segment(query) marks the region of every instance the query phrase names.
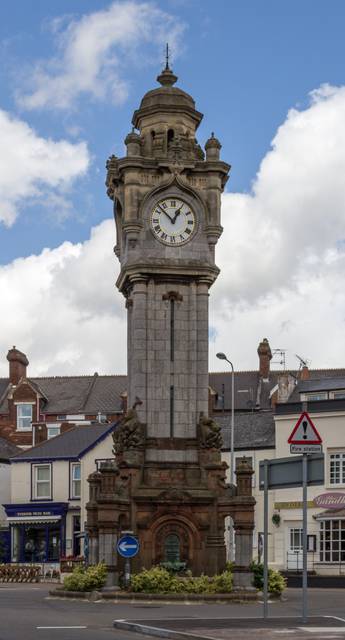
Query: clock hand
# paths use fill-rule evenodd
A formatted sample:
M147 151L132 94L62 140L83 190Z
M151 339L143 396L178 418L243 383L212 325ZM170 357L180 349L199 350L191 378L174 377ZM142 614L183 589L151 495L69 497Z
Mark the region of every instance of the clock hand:
M157 209L158 207L161 211L163 213L167 216L172 223L174 223L174 219L172 218L171 217L160 205L157 205Z
M172 223L175 224L177 218L181 211L183 205L181 205L179 209L175 211L174 218L172 219Z

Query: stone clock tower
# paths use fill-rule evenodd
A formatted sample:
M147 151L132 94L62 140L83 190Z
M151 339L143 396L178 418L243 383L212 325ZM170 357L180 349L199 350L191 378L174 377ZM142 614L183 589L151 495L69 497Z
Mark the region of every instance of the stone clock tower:
M142 550L137 560L138 567L171 561L184 563L196 574L203 572L213 574L225 567L224 518L231 514L237 523L238 564L244 567L250 562L254 500L251 496L251 469L243 463L237 488L225 485L226 464L221 462L221 435L218 425L208 417L208 306L209 290L219 273L215 260L215 246L222 232L220 217L221 195L231 167L220 159L221 143L212 135L205 145L205 154L195 139L196 131L203 117L191 96L175 86L177 79L168 65L157 79L160 86L146 93L132 119L133 128L125 140L127 156L119 159L112 155L107 164L107 192L113 203L117 237L115 251L121 266L116 286L125 298L128 317L128 412L113 434L116 465L90 477L90 501L88 505L88 524L91 552L95 560L105 556L120 531L131 529L139 538ZM118 559L114 558L109 564L118 569Z

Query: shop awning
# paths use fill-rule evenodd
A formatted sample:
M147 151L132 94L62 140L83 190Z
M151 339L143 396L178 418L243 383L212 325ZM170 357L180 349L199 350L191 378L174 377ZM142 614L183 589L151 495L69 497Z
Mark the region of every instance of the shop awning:
M6 521L10 524L29 523L38 523L57 522L62 519L60 515L49 515L45 516L44 515L40 516L16 516L8 517Z
M333 509L331 510L327 510L313 516L315 520L325 520L340 519L344 519L345 517L345 509L343 508L338 510Z

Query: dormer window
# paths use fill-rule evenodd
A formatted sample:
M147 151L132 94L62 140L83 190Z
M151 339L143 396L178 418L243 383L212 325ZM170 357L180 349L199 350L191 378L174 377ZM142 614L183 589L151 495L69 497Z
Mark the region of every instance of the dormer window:
M26 403L19 403L16 405L17 411L17 430L24 431L32 431L32 423L33 405Z
M317 392L301 394L301 401L316 401L327 400L328 398L328 393L326 392L320 391L318 392Z

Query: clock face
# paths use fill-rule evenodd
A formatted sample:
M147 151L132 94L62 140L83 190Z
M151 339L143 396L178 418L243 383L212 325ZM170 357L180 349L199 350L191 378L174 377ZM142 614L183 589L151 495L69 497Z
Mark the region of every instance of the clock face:
M155 237L165 244L171 246L180 246L190 240L196 228L196 218L193 209L185 202L181 198L167 197L158 201L153 208L150 219L150 225Z

